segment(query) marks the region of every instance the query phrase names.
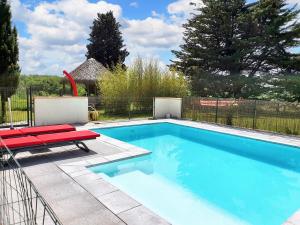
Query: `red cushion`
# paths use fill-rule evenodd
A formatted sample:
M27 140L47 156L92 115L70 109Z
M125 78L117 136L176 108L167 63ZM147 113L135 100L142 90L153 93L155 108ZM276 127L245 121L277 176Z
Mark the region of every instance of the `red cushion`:
M22 134L20 130L18 129L14 130L0 130L0 137L3 138L13 137L18 136L22 136Z
M68 142L66 141L78 141L91 139L95 139L95 138L100 136L100 134L87 130L83 130L85 131L75 131L59 133L49 134L40 135L36 136L38 139L45 143Z
M43 142L35 137L33 136L27 136L25 137L21 137L5 139L3 141L6 145L7 147L12 149L15 148L19 148L32 146L39 145L43 145ZM4 147L3 143L1 141L0 146L0 147Z
M41 134L50 133L74 131L76 130L75 127L72 126L68 124L65 124L61 125L57 125L41 126L35 127L23 128L19 130L25 135L37 135Z

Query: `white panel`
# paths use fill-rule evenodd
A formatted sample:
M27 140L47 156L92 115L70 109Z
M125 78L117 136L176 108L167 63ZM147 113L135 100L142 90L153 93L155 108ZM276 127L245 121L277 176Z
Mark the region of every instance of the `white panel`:
M36 126L42 125L59 124L68 123L72 124L81 123L88 123L88 97L35 97L34 101L35 123Z
M173 118L181 118L181 114L182 100L181 98L168 98L156 97L154 100L154 117L157 118L166 118L166 115L169 114Z

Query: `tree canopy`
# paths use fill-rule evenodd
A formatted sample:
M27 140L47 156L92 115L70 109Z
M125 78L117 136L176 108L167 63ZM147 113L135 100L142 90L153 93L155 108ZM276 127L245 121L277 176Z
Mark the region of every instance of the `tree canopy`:
M122 64L124 66L125 59L129 54L125 47L123 43L122 35L120 31L120 24L116 20L111 10L110 12L103 14L98 14L98 18L94 20L90 35L89 42L87 46L88 51L86 55L88 59L93 58L100 62L107 68L112 69L118 64Z
M183 43L179 50L173 51L176 58L171 66L181 70L191 82L193 93L205 96L210 95L222 97L250 97L264 91L261 80L265 72L266 73L274 74L295 71L299 71L299 56L290 52L291 47L299 46L300 24L296 19L300 12L293 7L288 7L284 0L260 0L259 2L248 4L243 0L228 0L224 1L212 0L203 0L204 6L196 9L193 15L184 26L185 29Z
M19 52L17 38L17 32L16 27L12 27L11 20L11 15L10 6L6 0L0 0L0 61L0 84L1 90L0 88L1 102L1 121L2 123L5 119L6 114L5 103L8 97L15 93L15 90L18 85L20 71L18 63ZM3 89L4 86L7 89Z
M10 6L7 2L7 0L0 0L0 22L1 20L0 27L0 87L17 87L18 83L18 79L20 71L18 64L19 51L18 47L17 36L17 32L16 27L12 27L11 21L11 17Z

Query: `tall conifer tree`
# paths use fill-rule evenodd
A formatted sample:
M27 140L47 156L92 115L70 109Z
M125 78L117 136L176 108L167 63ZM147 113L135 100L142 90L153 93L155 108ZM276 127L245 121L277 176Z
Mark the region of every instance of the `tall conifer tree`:
M19 77L20 71L18 63L19 52L17 38L17 32L16 27L12 27L11 21L11 17L10 6L7 2L7 0L0 0L0 86L2 89L0 90L1 98L1 109L2 115L1 119L4 120L6 111L5 107L5 103L7 100L7 98L14 94L19 82ZM5 90L2 88L6 88Z
M255 46L253 53L249 58L252 62L250 68L250 76L254 76L257 71L266 72L273 70L273 73L291 73L300 70L299 66L300 62L299 58L300 54L291 53L291 48L300 46L300 22L298 18L300 10L296 10L296 6L289 6L285 0L260 0L252 10L252 16L256 25L256 37L253 41L253 46Z
M296 18L300 13L293 7L289 7L284 0L261 0L252 4L247 4L242 0L203 0L204 7L198 9L194 16L185 25L184 42L179 51L173 51L177 59L173 61L173 66L181 70L190 78L194 92L201 95L216 95L224 97L246 97L257 94L261 83L259 81L264 73L286 72L299 70L299 56L290 52L291 48L299 46L300 25ZM215 94L217 89L219 94Z
M222 80L226 77L231 78L215 85L225 93L229 92L234 95L238 95L243 85L244 81L239 77L246 66L245 59L251 49L246 40L250 38L250 30L251 22L248 9L244 0L227 0L223 1L215 0L203 0L204 6L197 9L195 14L184 26L185 30L184 35L184 44L180 46L180 51L173 51L177 59L173 61L173 65L184 72L192 81L195 92L205 93L198 88L201 81L210 77L214 80L220 79ZM231 84L234 80L235 84ZM209 88L213 88L211 85ZM201 87L205 89L206 87Z
M124 66L125 59L129 54L125 47L123 43L122 35L120 31L120 24L118 23L113 15L112 11L105 14L98 14L98 18L94 20L93 25L91 28L90 38L88 39L90 43L87 46L88 51L86 55L88 59L89 58L93 58L102 63L106 68L113 69L116 65L120 63Z

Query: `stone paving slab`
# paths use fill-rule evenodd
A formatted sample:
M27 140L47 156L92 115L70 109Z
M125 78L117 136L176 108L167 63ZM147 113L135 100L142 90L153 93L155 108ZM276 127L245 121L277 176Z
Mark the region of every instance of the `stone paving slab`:
M116 214L129 210L133 208L141 205L141 204L121 191L118 190L104 195L99 196L98 199L111 210Z
M84 183L83 186L85 189L86 190L94 196L96 197L96 198L101 196L118 190L118 188L117 188L111 184L107 182L102 179L97 179L99 180L95 180L92 182L88 183Z
M85 224L89 225L100 224L111 225L115 224L126 225L163 225L169 223L103 179L100 175L92 173L86 166L96 165L113 161L149 154L147 150L101 135L101 137L91 141L86 142L91 151L88 153L77 149L75 145L47 149L40 152L26 152L16 156L21 156L20 164L24 166L25 171L43 195L63 223L67 225L77 225ZM300 147L300 139L298 138L264 132L233 128L190 121L184 121L168 119L169 120L146 120L111 123L78 127L78 130L83 129L101 127L110 127L168 122L204 129L263 140L292 145ZM286 221L285 225L300 225L298 220L300 217L297 213Z
M139 206L123 212L119 214L118 214L125 222L125 223L133 225L171 225L167 221L158 216L145 207L143 206Z
M82 218L76 218L73 222L72 220L72 225L126 225L123 221L118 218L114 216L111 215L113 214L107 211L99 213L97 210L94 210L94 211L88 214L88 216L80 217Z
M61 220L63 224L72 224L72 225L76 224L80 225L82 220L93 222L89 224L120 224L120 219L113 214L105 207L98 201L90 195L84 194L80 194L55 202L55 211L58 216ZM94 221L93 218L88 218L91 214L94 218L96 212L98 215L98 219L102 219L99 221Z
M25 171L39 191L57 215L64 225L93 225L125 225L125 223L116 215L108 209L95 197L83 187L74 180L73 177L87 175L86 170L83 173L82 169L87 163L78 162L80 159L81 161L94 159L98 156L96 163L100 162L98 158L107 155L109 151L112 154L116 154L120 153L120 149L111 147L107 151L100 152L107 147L107 143L104 143L98 140L94 140L96 143L89 145L93 145L91 153L87 153L81 150L75 149L73 145L68 148L61 147L61 149L57 148L52 152L50 148L48 155L42 154L31 154L29 158L21 158L19 160ZM89 171L89 176L85 176L86 181L92 180L96 178L99 179L99 176ZM67 165L63 166L63 171L58 165L71 163L71 162L75 164L71 166ZM65 171L73 175L71 176L67 175Z
M77 183L71 182L72 181L66 182L62 181L61 183L57 184L52 184L49 189L49 186L44 186L41 188L39 188L39 192L47 199L48 203L51 203L56 204L56 202L65 199L70 198L74 196L81 195L79 194L85 193L85 190L76 184Z

